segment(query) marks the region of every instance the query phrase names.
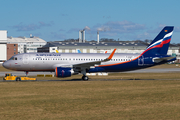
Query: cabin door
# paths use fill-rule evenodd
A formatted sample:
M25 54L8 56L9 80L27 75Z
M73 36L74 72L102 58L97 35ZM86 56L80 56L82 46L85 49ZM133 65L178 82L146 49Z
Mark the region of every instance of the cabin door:
M143 55L139 57L138 60L138 64L139 66L143 66L144 64L144 59Z
M25 54L24 56L23 54L23 64L28 64L29 62L29 55Z

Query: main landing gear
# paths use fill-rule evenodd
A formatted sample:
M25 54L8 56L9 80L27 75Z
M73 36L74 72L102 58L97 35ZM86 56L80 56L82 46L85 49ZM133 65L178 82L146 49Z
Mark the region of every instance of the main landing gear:
M83 70L82 68L81 74L83 74L82 79L82 80L87 81L88 81L89 77L88 79L88 76L86 76L87 69L85 67Z
M88 81L89 77L88 79L88 76L83 75L82 78L82 80L87 81Z

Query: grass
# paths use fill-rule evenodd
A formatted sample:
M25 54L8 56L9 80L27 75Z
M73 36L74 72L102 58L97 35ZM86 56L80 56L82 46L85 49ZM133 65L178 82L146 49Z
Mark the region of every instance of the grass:
M64 119L62 120L71 119L73 120L76 119L82 120L87 119L104 119L108 120L121 119L148 120L152 120L179 119L180 117L179 110L180 112L180 81L176 80L149 80L127 81L121 80L123 81L73 81L69 82L67 81L58 82L60 81L48 82L0 82L0 100L1 98L0 107L0 119L11 119L15 120L24 119L31 119L35 120L44 119L42 120L51 119Z
M19 119L40 120L47 120L51 119L55 120L59 119L66 120L72 120L76 119L81 120L87 119L88 120L97 119L95 120L101 119L112 120L116 119L131 120L160 120L179 119L180 117L179 110L180 112L180 77L179 72L167 73L112 73L107 76L91 76L89 81L80 81L81 75L76 75L69 78L40 78L40 77L36 79L40 80L48 80L50 81L22 82L0 82L0 120L8 119L19 120ZM164 65L160 67L167 68L172 68L172 65Z

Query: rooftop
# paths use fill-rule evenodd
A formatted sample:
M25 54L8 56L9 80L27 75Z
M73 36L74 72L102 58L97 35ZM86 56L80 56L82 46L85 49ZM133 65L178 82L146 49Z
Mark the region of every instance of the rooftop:
M125 41L110 42L98 42L100 43L94 42L88 42L84 43L74 42L66 42L58 41L60 42L55 41L57 42L46 42L48 43L44 46L42 47L54 47L69 46L147 46L147 45L140 42L130 41L129 42Z
M38 37L32 37L28 38L24 37L15 37L17 38L13 37L7 37L7 43L24 43L22 42L26 43L30 42L37 43L46 43L46 41Z

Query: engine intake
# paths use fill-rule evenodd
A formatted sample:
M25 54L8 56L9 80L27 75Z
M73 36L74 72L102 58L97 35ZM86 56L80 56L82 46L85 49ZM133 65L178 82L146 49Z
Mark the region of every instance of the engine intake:
M56 67L55 70L55 76L58 77L70 77L72 73L71 72L71 68L70 68Z

